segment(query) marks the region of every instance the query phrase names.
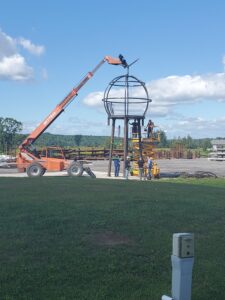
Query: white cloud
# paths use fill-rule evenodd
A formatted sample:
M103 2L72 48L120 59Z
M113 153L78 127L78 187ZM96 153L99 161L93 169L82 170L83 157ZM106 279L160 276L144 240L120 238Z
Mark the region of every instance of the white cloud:
M39 56L43 54L45 51L45 47L41 45L35 45L29 40L23 38L19 38L18 40L18 44L19 44L25 49L31 53L31 54Z
M0 79L7 80L13 80L17 81L24 80L28 80L32 78L33 76L33 69L29 66L26 63L24 57L18 54L15 54L8 57L7 56L3 57L0 61Z
M22 133L27 134L32 132L39 124L37 121L25 121L24 120L23 125Z
M67 134L71 134L96 135L109 135L111 130L109 126L107 126L107 121L105 117L102 119L92 120L94 119L83 119L78 116L74 117L69 117L67 120L60 124L60 121L57 129L54 125L54 123L50 131L56 133L58 130L61 134L65 134L65 131Z
M148 90L150 98L153 100L149 107L150 114L153 116L165 116L173 110L174 106L186 103L195 103L204 100L221 101L225 101L225 73L211 73L213 74L192 75L176 76L178 75L170 76L151 81L145 84ZM84 103L89 106L95 107L99 107L103 105L101 100L103 97L103 92L98 91L90 94L84 99ZM135 96L139 97L143 97L143 89L138 87L135 91ZM120 96L122 92L121 89L113 91L114 95ZM225 55L223 58L223 64L225 64Z
M102 101L104 94L104 92L93 92L89 94L85 97L84 102L86 105L94 107L99 106L103 106L103 102Z
M169 138L181 136L181 137L185 136L190 135L194 138L215 137L219 136L224 137L225 116L220 117L212 119L208 118L198 117L186 117L181 115L167 120L160 125L160 129L167 132Z
M0 29L0 80L26 81L32 79L34 75L34 71L32 67L28 65L24 56L19 52L18 45L21 45L27 50L31 53L37 55L41 55L44 51L44 46L38 46L34 45L31 41L21 38L19 39L15 39L11 37L5 33Z
M89 120L89 121L82 119L78 117L70 117L67 119L65 118L62 123L62 120L57 120L48 128L47 132L49 132L53 134L60 134L75 135L79 134L86 135L109 135L111 130L109 125L107 127L106 120L105 118L103 121L99 120ZM23 131L21 131L25 134L32 132L40 123L41 122L35 121L24 121L23 124Z
M204 99L217 100L225 100L225 73L215 73L217 74L201 75L195 75L175 76L171 76L153 81L150 82L146 85L148 89L152 99L154 99L154 102L164 105L174 105L184 103L190 103L197 102Z
M5 33L0 30L0 60L6 56L10 56L16 54L17 50L16 48L16 44L14 40L9 36L5 34Z

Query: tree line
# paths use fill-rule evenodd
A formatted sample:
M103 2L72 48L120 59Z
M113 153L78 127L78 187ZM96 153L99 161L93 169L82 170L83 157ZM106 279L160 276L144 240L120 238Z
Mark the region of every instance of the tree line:
M49 146L74 147L94 147L110 148L110 137L108 136L77 135L62 135L47 133L43 133L37 140L34 144L38 147ZM0 117L0 153L10 154L11 153L15 153L16 148L18 147L27 136L26 134L21 134L22 128L22 123L12 118L4 118ZM154 133L156 134L160 133L160 143L158 144L158 148L174 148L178 144L182 145L188 149L196 149L200 148L205 150L211 147L210 138L196 139L192 138L189 134L187 137L179 137L171 139L168 139L164 131ZM122 147L122 138L115 137L115 147L118 148Z
M0 153L4 153L7 154L11 152L15 147L18 143L18 139L17 141L18 136L18 132L21 132L22 130L22 123L12 118L4 118L0 117Z
M213 139L209 138L194 139L189 135L186 136L188 137L175 137L172 139L167 139L166 133L164 131L160 131L160 142L158 145L159 148L175 148L177 144L179 144L183 145L184 148L191 149L197 149L202 148L205 152L207 149L212 147L211 142L211 141Z

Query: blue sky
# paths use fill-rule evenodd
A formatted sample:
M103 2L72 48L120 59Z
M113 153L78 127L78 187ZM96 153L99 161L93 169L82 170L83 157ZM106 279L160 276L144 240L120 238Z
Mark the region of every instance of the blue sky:
M93 68L106 55L117 57L121 52L129 63L137 58L141 59L131 69L131 73L145 82L152 100L146 120L150 118L162 129L166 131L168 137L186 136L189 134L194 137L211 137L224 136L225 118L225 2L221 0L208 1L198 0L184 1L180 0L104 1L99 0L75 1L66 0L62 1L2 0L0 14L0 116L15 118L24 123L24 132L28 133L42 121L84 75ZM110 129L107 125L107 117L99 97L114 77L124 74L124 69L105 64L79 93L77 98L51 126L48 131L52 133L106 135L110 133Z

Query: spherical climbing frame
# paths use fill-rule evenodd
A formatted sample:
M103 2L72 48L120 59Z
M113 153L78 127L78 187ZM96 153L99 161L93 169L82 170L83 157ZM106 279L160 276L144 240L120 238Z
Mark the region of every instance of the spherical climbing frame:
M123 134L124 142L124 150L123 157L124 163L128 154L128 127L129 121L133 120L137 125L137 135L139 143L139 153L142 158L141 135L141 124L143 127L146 113L148 109L150 101L153 101L149 97L147 89L144 82L140 80L136 77L129 74L130 67L134 62L129 65L127 63L126 66L127 74L119 76L113 79L108 85L104 93L104 98L101 100L104 102L104 106L108 116L108 125L110 125L110 120L112 120L111 143L110 148L109 161L108 172L108 176L111 176L111 169L113 149L115 134L115 128L116 120L124 120L124 136ZM125 177L125 163L123 169L123 173Z

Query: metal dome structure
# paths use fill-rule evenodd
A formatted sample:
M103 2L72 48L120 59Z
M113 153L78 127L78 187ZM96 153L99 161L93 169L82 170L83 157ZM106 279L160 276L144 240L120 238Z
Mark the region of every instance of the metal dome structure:
M112 120L111 142L109 158L108 176L111 176L111 168L114 143L115 127L116 120L124 120L124 153L123 157L125 163L128 153L128 126L130 119L134 122L130 124L135 124L136 132L136 138L138 137L139 142L139 146L140 151L139 156L142 157L141 136L141 121L144 126L144 119L150 103L152 101L149 97L147 89L144 82L140 80L136 77L129 74L130 66L134 64L137 60L132 63L129 66L121 54L119 57L124 67L127 71L126 75L122 75L115 78L109 83L104 93L103 101L106 112L108 116L108 124L110 124L110 120ZM123 172L125 177L125 164L124 162Z
M105 91L103 100L105 109L108 115L108 119L122 119L126 118L133 119L144 119L151 99L150 99L144 82L140 80L136 77L129 74L129 67L126 75L119 76L113 79L109 84Z

